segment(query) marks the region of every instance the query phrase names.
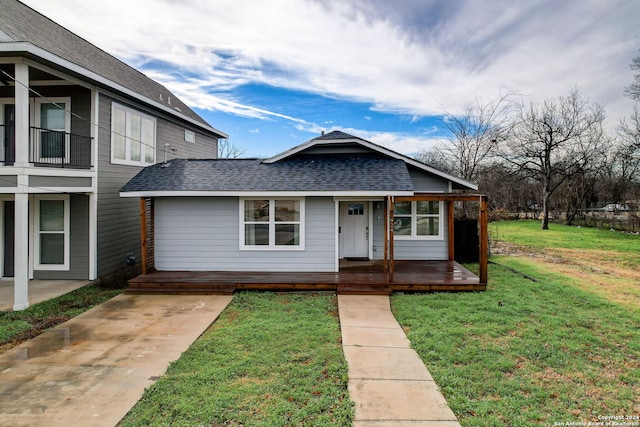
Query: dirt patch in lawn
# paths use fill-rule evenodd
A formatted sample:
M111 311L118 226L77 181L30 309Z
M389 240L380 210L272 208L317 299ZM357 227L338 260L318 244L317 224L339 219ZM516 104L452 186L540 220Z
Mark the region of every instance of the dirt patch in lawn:
M640 271L630 266L638 264L629 260L630 254L613 251L569 249L549 249L542 252L524 246L511 244L504 242L500 242L492 247L492 254L518 257L528 262L539 265L543 265L558 273L578 279L576 282L579 287L604 297L608 300L638 309L640 309Z

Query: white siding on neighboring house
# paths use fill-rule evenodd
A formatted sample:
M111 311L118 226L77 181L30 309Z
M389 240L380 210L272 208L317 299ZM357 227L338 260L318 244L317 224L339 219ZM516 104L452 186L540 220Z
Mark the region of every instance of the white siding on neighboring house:
M335 206L332 198L305 198L306 235L305 250L300 251L256 250L239 250L239 199L235 197L173 197L171 198L155 198L155 266L156 270L175 271L288 271L311 272L333 271L335 266Z

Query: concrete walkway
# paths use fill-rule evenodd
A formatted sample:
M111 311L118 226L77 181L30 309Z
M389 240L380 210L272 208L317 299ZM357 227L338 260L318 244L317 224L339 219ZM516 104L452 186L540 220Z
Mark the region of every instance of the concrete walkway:
M456 427L460 425L427 369L414 350L410 348L410 343L391 311L389 296L338 295L338 300L344 352L349 368L349 379L348 384L350 396L355 403L355 418L354 427L407 427L411 426Z
M165 372L170 362L177 359L206 329L232 300L232 296L120 295L37 337L0 355L0 425L5 426L115 426L142 396L143 390Z
M34 279L29 281L29 304L32 305L70 292L84 286L88 285L90 282L86 280L42 280ZM14 281L11 279L0 280L0 311L12 311L14 303Z

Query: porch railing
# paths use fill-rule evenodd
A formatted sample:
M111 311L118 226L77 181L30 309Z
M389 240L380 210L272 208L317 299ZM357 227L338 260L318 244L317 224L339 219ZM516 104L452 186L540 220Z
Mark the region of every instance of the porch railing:
M4 165L12 165L15 161L15 133L13 125L0 125L0 141L2 144L0 151L0 163Z
M92 138L80 135L40 128L30 127L29 150L29 162L35 166L86 169L92 167ZM0 163L7 165L13 165L15 161L15 131L13 125L0 125L0 134L2 145L0 152Z

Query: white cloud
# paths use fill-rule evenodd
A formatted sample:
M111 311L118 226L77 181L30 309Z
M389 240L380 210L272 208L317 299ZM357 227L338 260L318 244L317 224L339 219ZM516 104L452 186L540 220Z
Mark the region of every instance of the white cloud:
M218 0L214 2L155 0L88 2L81 0L25 0L31 5L99 46L137 66L152 58L183 69L192 79L182 84L161 69L154 75L193 105L258 118L279 117L276 113L245 105L240 101L209 94L196 94L190 91L214 87L217 93L250 82L307 91L371 103L378 110L419 116L442 113L442 106L455 113L476 97L495 98L499 91L516 90L534 100L565 95L575 84L592 100L605 104L610 118L615 121L631 111L632 102L623 96L623 88L633 79L628 64L639 48L640 2L636 0L572 0L568 1L536 0L530 2L478 1L345 1L251 0ZM315 125L301 121L296 126L315 129Z
M430 132L424 132L418 135L413 134L409 135L403 133L393 132L370 131L366 130L351 128L337 128L337 129L349 134L355 135L361 138L405 155L410 156L420 153L424 151L428 151L447 141L445 137L436 135L433 128Z

